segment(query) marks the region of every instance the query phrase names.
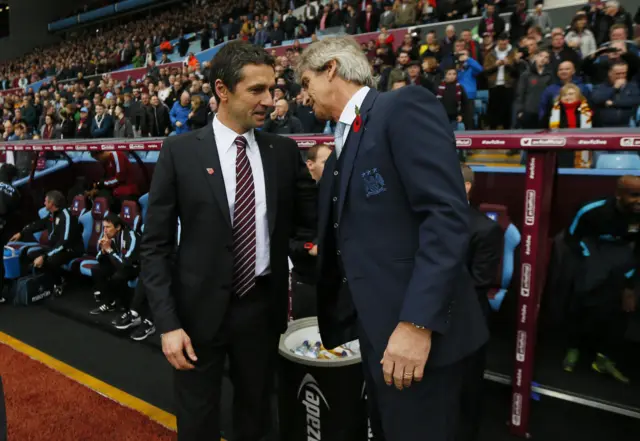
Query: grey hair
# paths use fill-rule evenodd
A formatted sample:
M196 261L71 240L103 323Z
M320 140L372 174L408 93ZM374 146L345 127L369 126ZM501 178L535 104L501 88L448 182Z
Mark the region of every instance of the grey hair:
M303 73L308 70L315 72L319 72L323 70L330 61L335 60L337 65L337 74L340 78L359 85L373 87L375 83L372 75L371 68L367 59L360 46L353 37L347 36L345 37L328 37L313 43L304 50L299 60L296 72L299 81Z

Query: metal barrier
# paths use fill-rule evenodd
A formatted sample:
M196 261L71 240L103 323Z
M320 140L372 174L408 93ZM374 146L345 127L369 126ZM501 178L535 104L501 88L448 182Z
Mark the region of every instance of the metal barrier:
M527 154L525 181L524 213L522 228L521 267L520 291L518 297L516 345L514 349L515 360L512 385L511 430L514 434L523 437L528 436L531 388L534 364L538 313L541 295L545 282L544 257L547 251L551 200L556 172L556 152L564 150L640 151L640 133L636 130L602 130L593 129L580 131L530 132L519 131L505 132L460 132L455 135L458 149L502 150L509 149L525 150ZM0 145L0 151L111 151L115 150L156 151L162 147L163 138L123 140L119 139L88 140L33 141ZM320 135L291 136L296 140L300 149L305 150L318 143L333 144L333 137Z

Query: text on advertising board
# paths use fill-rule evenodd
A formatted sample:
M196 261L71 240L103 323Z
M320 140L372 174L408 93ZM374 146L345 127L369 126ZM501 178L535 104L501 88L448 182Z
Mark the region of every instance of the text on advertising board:
M521 269L521 288L520 292L522 297L529 297L530 293L531 276L531 272L532 268L530 263L523 263Z
M536 204L536 190L527 190L525 197L526 206L525 221L525 225L529 226L533 226L535 224Z

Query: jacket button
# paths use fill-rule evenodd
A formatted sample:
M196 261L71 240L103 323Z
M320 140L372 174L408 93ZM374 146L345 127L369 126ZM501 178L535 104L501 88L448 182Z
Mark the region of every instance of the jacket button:
M334 176L336 176L340 173L338 171L334 171Z
M341 251L339 250L338 249L336 253L339 257L341 255Z
M346 277L342 279L343 283L347 283L347 278Z
M337 197L333 197L332 200L334 202L336 202L338 198Z
M334 223L333 227L337 229L338 227L338 223Z

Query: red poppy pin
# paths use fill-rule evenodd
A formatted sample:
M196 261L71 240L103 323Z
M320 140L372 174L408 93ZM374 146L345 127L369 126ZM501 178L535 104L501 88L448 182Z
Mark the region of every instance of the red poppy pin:
M208 168L206 169L208 173L208 174L213 175L214 173L214 169L212 168Z
M362 125L362 119L360 114L360 110L358 106L355 107L355 112L356 116L353 123L353 131L357 133L360 129Z

